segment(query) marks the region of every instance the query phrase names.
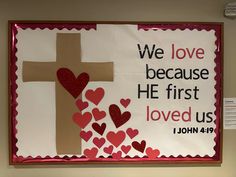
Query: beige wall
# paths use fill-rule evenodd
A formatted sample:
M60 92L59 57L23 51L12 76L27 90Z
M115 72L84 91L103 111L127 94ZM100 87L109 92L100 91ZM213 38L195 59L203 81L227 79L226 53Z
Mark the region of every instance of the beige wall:
M7 82L8 78L7 71L8 64L7 51L7 37L8 33L7 24L7 20L67 20L78 21L82 20L89 21L155 21L159 22L164 21L191 21L224 22L224 97L236 97L236 81L235 77L236 73L236 20L226 19L223 15L223 8L227 0L132 0L54 0L0 0L0 177L81 177L106 177L110 176L115 177L137 177L141 176L182 177L236 177L236 130L224 130L223 153L223 162L221 166L190 166L185 167L178 165L170 167L168 166L130 166L122 165L118 166L114 165L110 166L106 165L68 166L38 166L16 167L8 165L8 89Z

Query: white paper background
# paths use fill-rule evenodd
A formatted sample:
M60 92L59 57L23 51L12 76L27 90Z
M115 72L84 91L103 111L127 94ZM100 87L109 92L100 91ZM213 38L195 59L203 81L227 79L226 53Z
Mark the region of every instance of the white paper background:
M213 148L215 144L214 139L215 134L187 134L177 135L172 133L174 127L215 127L215 123L196 123L193 116L192 121L187 123L182 121L176 122L171 120L167 121L146 121L146 106L149 105L152 110L157 109L163 111L175 110L186 111L190 105L192 108L192 115L196 112L214 112L215 108L214 69L215 65L214 60L215 56L214 51L216 47L214 44L216 39L214 31L182 30L151 31L137 30L137 25L97 25L97 30L50 30L46 29L42 30L38 29L34 30L29 29L23 30L19 30L17 36L18 41L17 46L18 68L17 72L18 96L17 100L18 104L17 109L18 113L17 118L18 122L17 127L18 150L17 155L28 156L44 156L48 155L52 156L56 156L55 137L55 86L53 82L22 82L22 61L55 61L56 57L56 32L74 33L78 32L81 33L82 56L82 61L97 62L110 61L114 62L114 82L90 82L86 88L94 89L102 86L105 90L105 96L99 106L99 108L107 111L107 117L103 120L108 125L104 137L108 131L126 130L128 128L135 128L139 130L139 135L134 139L137 141L146 140L147 147L158 148L162 155L168 156L205 155L213 156L215 152ZM150 80L145 80L145 67L146 63L154 69L165 68L207 68L210 74L208 80L189 81L179 80L160 80L156 79ZM120 107L122 112L126 110L130 111L132 115L131 119L124 125L117 130L109 117L108 109L109 105L114 103L119 105L120 98L130 98L131 102L127 109ZM197 85L199 89L199 100L167 100L165 89L170 82L179 87L192 88ZM206 51L203 60L188 59L181 61L170 62L171 58L171 43L175 43L176 47L187 48L202 48ZM154 44L164 50L164 58L160 60L156 59L139 59L137 43L143 46L148 43L150 47ZM144 87L146 83L159 84L158 91L159 99L153 99L137 98L138 82ZM83 143L83 149L95 147L90 139L89 143ZM109 145L108 140L106 143L99 151L99 155L108 155L103 152L103 148ZM129 155L144 155L133 149L129 153ZM130 145L132 141L127 137L123 143L123 145ZM92 130L91 124L84 130ZM85 111L92 110L92 106ZM121 149L119 146L114 152Z

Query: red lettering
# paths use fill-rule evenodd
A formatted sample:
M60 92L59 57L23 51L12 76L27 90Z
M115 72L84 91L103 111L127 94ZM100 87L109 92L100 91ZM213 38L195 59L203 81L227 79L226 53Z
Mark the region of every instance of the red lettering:
M164 111L161 111L164 119L166 121L168 121L171 111L168 111L167 115L166 116Z
M203 59L205 53L203 48L191 48L193 49L185 48L179 48L175 47L175 44L172 44L171 49L172 49L171 54L171 58L173 61L176 57L178 60L182 60L186 58L189 59L197 58L198 59Z
M157 110L155 110L151 112L151 119L155 121L155 120L159 120L161 116L160 112ZM157 113L157 118L154 117L154 113Z
M169 111L162 111L157 109L151 110L150 109L148 105L147 108L147 121L152 120L152 121L156 121L163 120L167 122L168 121L172 121L170 120L177 122L182 120L182 121L186 122L190 122L191 120L191 107L188 108L188 110L181 112L177 110Z
M203 59L204 58L204 54L205 54L203 49L202 48L198 48L196 52L196 57L199 59Z
M172 120L177 121L181 120L180 119L179 116L180 118L180 112L178 111L173 111L172 116Z
M188 50L190 49L186 48L187 52L189 57L192 58L194 54L195 48L192 49L192 52Z
M184 59L186 57L186 53L184 49L182 48L180 48L176 50L176 57L179 59ZM182 52L182 57L181 55Z

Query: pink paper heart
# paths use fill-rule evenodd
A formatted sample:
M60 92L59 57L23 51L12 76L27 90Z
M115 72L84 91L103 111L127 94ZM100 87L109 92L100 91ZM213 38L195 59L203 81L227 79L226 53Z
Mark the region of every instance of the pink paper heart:
M77 99L76 104L76 105L80 111L82 111L86 108L88 107L88 102L86 101L82 101L81 99Z
M92 111L92 115L93 114L95 120L97 121L102 119L106 116L106 112L104 111L99 110L98 108L94 108Z
M122 151L126 154L130 151L131 147L130 145L124 146L126 145L122 145L121 148Z
M148 158L153 159L155 159L159 156L160 152L158 149L153 149L150 147L149 146L146 150L146 155L147 153Z
M98 149L94 147L95 148L89 149L85 149L84 151L84 155L89 158L93 159L94 157L95 159L98 152Z
M131 139L132 139L136 136L137 136L139 132L138 131L137 129L128 128L126 131L126 132Z
M92 132L91 131L87 131L87 132L83 130L80 132L80 137L86 141L87 143L92 136Z
M119 131L116 133L112 131L111 131L107 133L107 137L106 135L108 141L116 147L118 147L125 139L126 135L124 131Z
M85 96L87 99L96 105L98 105L104 96L105 92L103 88L100 87L95 90L90 89L86 91Z
M99 149L104 145L105 141L105 140L106 139L102 138L95 137L93 140L93 142Z
M120 101L121 105L125 108L127 108L130 103L131 100L129 98L125 99L122 98Z
M108 154L112 154L113 150L113 146L111 145L107 147L104 147L103 151Z
M121 159L122 155L122 152L120 151L117 152L112 154L112 157L115 159Z
M92 117L91 113L87 112L86 112L83 114L78 112L74 114L73 117L73 121L82 128L85 128L90 122L92 118Z

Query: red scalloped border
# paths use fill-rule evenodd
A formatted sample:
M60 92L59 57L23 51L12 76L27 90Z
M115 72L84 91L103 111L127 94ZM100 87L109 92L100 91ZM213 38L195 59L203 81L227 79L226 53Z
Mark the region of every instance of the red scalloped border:
M222 95L223 87L222 82L223 78L222 47L222 24L218 23L174 23L142 24L136 24L139 31L141 29L146 30L174 30L178 29L183 30L187 29L208 30L206 31L214 30L215 32L216 39L215 43L217 47L215 52L216 56L215 61L216 65L215 69L216 75L215 77L216 83L215 87L216 91L215 98L217 99L215 104L216 108L215 115L216 113L216 122L215 120L216 127L215 131L216 135L215 140L216 144L214 148L217 153L212 157L206 156L202 157L198 155L194 157L189 155L184 157L180 155L181 156L176 157L172 156L168 157L162 156L157 159L152 160L147 158L146 156L142 157L132 157L127 156L121 159L114 159L111 157L105 158L101 156L101 157L94 159L89 159L84 156L80 157L74 156L70 157L66 156L62 157L57 156L53 157L48 156L44 157L39 156L35 157L28 156L28 157L17 156L18 147L16 146L17 142L17 137L16 139L17 130L16 128L17 122L16 118L17 114L16 108L18 104L16 100L17 98L17 92L16 94L17 85L16 83L17 77L16 73L17 69L16 63L17 59L16 54L17 50L16 46L17 42L16 36L18 32L18 29L25 29L29 28L34 30L38 28L41 29L68 29L75 29L79 30L83 29L88 30L92 29L96 30L97 24L99 23L72 23L68 22L64 23L56 22L57 23L47 22L36 23L26 22L11 22L9 25L10 40L9 51L10 49L9 58L9 82L10 96L9 100L10 104L10 134L11 142L10 149L11 147L10 159L11 163L16 164L48 163L57 163L68 164L90 162L90 163L97 162L108 162L151 163L174 163L201 162L221 162L221 127L222 103Z

